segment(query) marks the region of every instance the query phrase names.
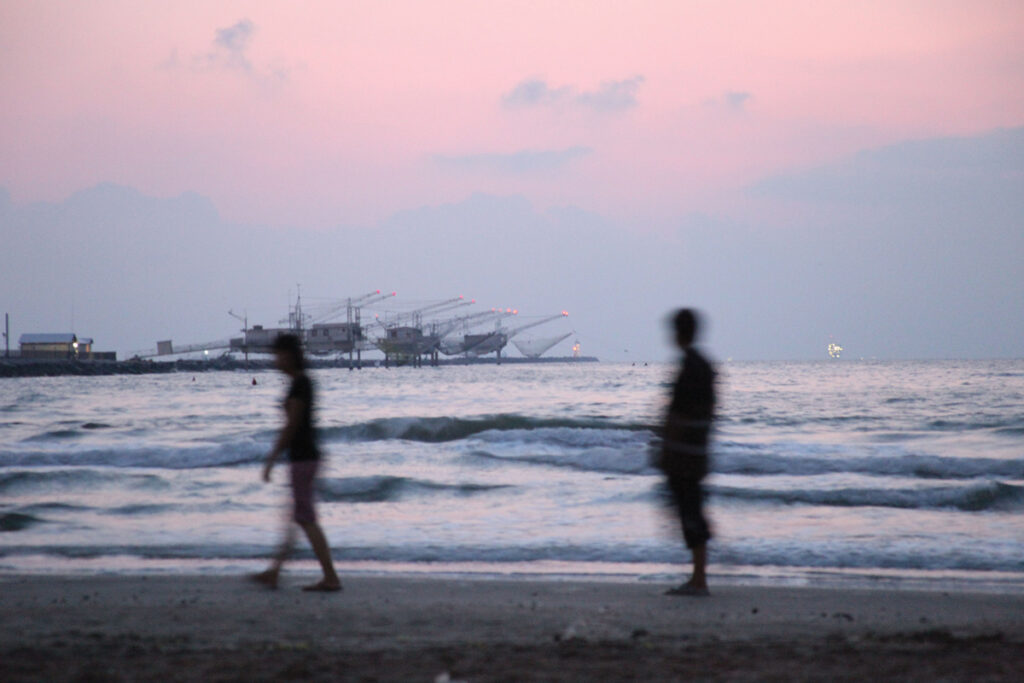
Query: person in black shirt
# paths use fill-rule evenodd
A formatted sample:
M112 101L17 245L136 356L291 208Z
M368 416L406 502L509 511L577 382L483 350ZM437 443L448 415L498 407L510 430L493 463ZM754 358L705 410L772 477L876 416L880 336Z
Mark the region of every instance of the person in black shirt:
M703 510L704 491L701 484L708 471L708 441L715 405L715 373L711 365L693 345L698 327L697 314L690 309L682 309L675 314L673 321L676 342L683 351L682 368L674 385L662 435L663 439L659 464L665 474L681 524L685 541L693 555L693 572L689 581L666 592L670 595L703 596L709 595L706 578L707 544L711 537L711 531Z
M265 462L262 475L264 481L269 483L275 462L283 452L287 452L290 463L291 485L294 506L293 520L305 533L323 570L323 577L321 581L303 588L303 590L332 592L341 590L341 582L335 570L326 538L317 520L313 502L313 488L321 457L317 443L313 418L313 385L306 373L301 343L297 335L285 334L278 336L273 345L276 367L291 378L291 384L284 402L286 422ZM268 569L252 577L255 581L271 588L276 588L281 569L295 542L295 527L289 524L279 551Z

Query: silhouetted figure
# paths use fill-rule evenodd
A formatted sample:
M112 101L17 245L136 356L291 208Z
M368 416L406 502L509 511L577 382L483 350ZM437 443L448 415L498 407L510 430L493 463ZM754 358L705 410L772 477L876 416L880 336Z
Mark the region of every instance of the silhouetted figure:
M317 521L313 501L314 484L321 457L317 443L313 419L313 384L305 372L305 365L300 341L296 335L287 334L277 337L273 345L276 367L291 378L291 384L284 402L286 421L273 448L266 459L262 474L263 480L269 483L275 462L283 452L287 452L290 463L290 481L294 507L293 520L305 533L323 570L323 580L302 589L308 591L340 591L341 584L334 568L327 541ZM296 533L295 526L289 523L278 553L267 570L251 577L256 581L270 588L276 588L280 572L294 545Z
M251 382L252 386L257 386L258 384L256 378L254 377Z
M698 316L690 309L681 309L672 319L676 342L683 352L682 367L674 386L663 430L663 441L659 464L665 474L681 523L685 541L693 555L693 572L689 581L666 592L670 595L697 596L708 596L706 573L707 543L711 537L711 531L703 510L704 491L701 483L708 471L708 441L715 405L715 372L703 355L693 346L698 328Z

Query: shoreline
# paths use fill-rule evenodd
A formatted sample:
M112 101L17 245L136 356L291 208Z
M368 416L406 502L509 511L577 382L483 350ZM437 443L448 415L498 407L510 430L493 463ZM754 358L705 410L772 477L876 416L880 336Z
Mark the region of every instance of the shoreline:
M292 677L314 680L437 680L446 673L451 680L656 680L661 679L758 680L874 679L879 680L1015 680L1024 649L1024 596L967 592L713 585L711 598L675 598L662 595L666 584L603 581L343 575L344 593L312 594L298 590L314 576L294 571L285 575L279 591L267 591L236 576L163 575L155 576L0 575L0 674L6 680L235 680L268 680Z
M934 593L963 592L978 594L1024 596L1024 574L998 571L804 567L798 566L729 566L712 564L709 571L714 584L723 587L747 586L751 588L885 591ZM434 579L441 580L604 583L647 585L669 585L680 581L688 565L609 562L583 562L554 560L491 562L460 561L442 562L335 560L337 571L349 576L376 579ZM7 577L126 578L184 576L207 577L218 579L256 571L265 563L263 558L149 558L118 556L70 557L38 554L0 556L0 584ZM317 573L317 565L307 552L299 551L288 565L298 575Z

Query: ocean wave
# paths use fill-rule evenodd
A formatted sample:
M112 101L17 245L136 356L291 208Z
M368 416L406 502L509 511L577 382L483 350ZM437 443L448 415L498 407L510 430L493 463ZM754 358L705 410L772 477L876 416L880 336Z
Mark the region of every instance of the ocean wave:
M511 451L547 457L553 465L566 463L585 469L587 458L603 461L595 467L601 470L640 471L652 436L647 426L634 424L618 424L595 420L545 419L508 415L478 418L384 418L348 426L320 429L321 442L329 449L331 441L352 443L397 440L421 443L455 443L463 440L469 448L481 447L501 457ZM0 451L0 466L39 467L94 466L181 469L236 466L258 463L264 458L273 434L268 433L221 444L111 448L44 448ZM624 453L626 465L613 465L616 450ZM589 456L576 454L580 449L589 449L594 452ZM564 452L568 455L559 459L555 455Z
M625 450L645 449L651 444L653 433L648 430L636 430L618 427L608 427L598 428L574 426L566 426L556 427L545 426L528 429L488 430L475 435L472 440L473 444L483 443L493 446L516 447L534 449L541 447L551 450L602 448Z
M0 513L0 532L20 531L35 525L51 521L40 515L50 512L58 513L79 512L92 509L86 506L74 505L57 502L42 502L21 506L6 512Z
M986 482L962 486L947 486L927 488L880 489L872 488L816 489L760 489L710 485L708 491L710 495L726 498L788 504L804 504L837 507L886 507L908 509L956 509L964 511L1013 510L1024 508L1024 487L998 482Z
M970 552L961 547L932 547L926 552L909 552L898 543L892 545L863 543L827 543L814 547L783 543L758 546L719 543L715 550L715 561L719 564L764 567L817 568L828 572L848 570L867 570L946 571L1010 572L1020 577L1023 568L1018 554L1011 549L1005 548L983 554Z
M803 428L826 428L835 427L848 429L853 425L869 425L873 426L888 420L887 416L868 414L809 416L801 414L791 414L787 413L783 415L763 415L747 416L732 418L727 415L718 416L718 421L727 424L734 421L743 424L758 424L768 427Z
M911 454L864 456L833 455L811 456L798 454L765 452L766 447L740 444L723 444L713 453L711 471L727 474L760 475L815 475L839 473L852 473L881 476L902 476L933 479L962 479L985 478L1024 479L1024 461L988 458L969 458ZM774 447L780 451L786 447Z
M488 485L468 483L456 484L448 484L425 480L394 476L366 476L368 477L324 478L317 481L318 492L323 502L391 502L406 496L427 493L449 493L462 496L482 493L499 489L508 488L508 485Z
M6 513L0 513L0 532L14 532L23 530L34 525L46 521L41 518L32 515L16 512L8 512Z
M246 441L215 445L163 447L104 448L76 450L32 450L0 451L0 466L30 467L65 466L145 467L168 469L187 469L213 467L228 467L259 462L265 455L269 445L252 439Z
M968 431L991 430L997 432L1018 433L1024 429L1024 419L1015 418L1011 419L1003 419L992 415L989 419L982 419L970 421L939 419L932 420L927 423L927 429L942 432L954 431L959 432Z
M459 441L482 433L516 431L524 433L542 429L581 429L603 431L644 431L649 429L647 425L618 423L608 421L562 418L539 418L513 414L499 414L470 418L444 417L403 417L381 418L351 425L320 428L319 433L323 441L367 441L400 440L436 443Z
M61 440L75 438L83 435L78 429L59 429L51 430L25 438L24 441L29 443L34 442L40 442L52 440Z
M638 425L603 426L599 428L576 426L538 426L531 429L490 430L481 432L466 440L464 450L472 457L511 463L561 467L585 471L631 474L648 474L656 472L650 465L650 448L653 435L649 428Z
M131 504L104 509L102 514L111 515L118 515L127 516L157 514L165 513L177 509L179 506L167 504Z
M167 489L170 485L167 481L157 475L106 471L82 468L59 470L27 471L4 472L0 474L0 492L8 493L41 490L94 488L110 485L115 485L121 488L144 489Z
M93 509L89 506L52 501L45 501L22 506L18 509L23 512L48 512L52 511L59 512L75 512Z
M658 471L650 465L650 455L644 450L622 450L610 448L596 448L582 451L551 454L500 454L481 449L470 450L469 456L499 461L568 468L576 470L624 474L654 474Z

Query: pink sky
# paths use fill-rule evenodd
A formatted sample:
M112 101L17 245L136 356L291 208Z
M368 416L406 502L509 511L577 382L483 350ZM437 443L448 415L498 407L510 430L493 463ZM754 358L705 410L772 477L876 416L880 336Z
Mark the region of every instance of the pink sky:
M840 159L859 150L909 139L972 134L1024 124L1024 3L975 1L861 2L818 0L810 2L196 2L6 2L0 5L0 183L17 201L56 200L99 182L114 181L163 197L191 190L210 197L228 220L287 226L365 225L420 205L460 201L473 192L524 195L539 206L570 204L635 224L728 206L740 187L774 173Z

